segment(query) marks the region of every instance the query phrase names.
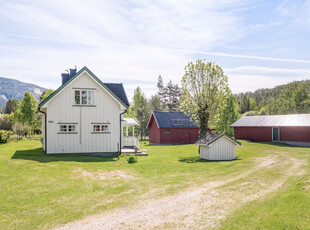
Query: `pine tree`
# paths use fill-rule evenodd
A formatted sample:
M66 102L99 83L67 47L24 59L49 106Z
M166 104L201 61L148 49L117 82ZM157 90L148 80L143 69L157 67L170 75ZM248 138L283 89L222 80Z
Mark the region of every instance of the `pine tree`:
M17 107L17 105L18 101L14 98L11 98L6 104L5 108L4 113L11 114L12 112L14 113Z

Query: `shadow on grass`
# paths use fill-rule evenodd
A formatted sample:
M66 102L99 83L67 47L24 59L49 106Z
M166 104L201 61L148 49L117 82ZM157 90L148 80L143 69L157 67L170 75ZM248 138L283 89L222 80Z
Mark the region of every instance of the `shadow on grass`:
M238 157L232 160L223 160L219 161L213 160L208 160L202 159L198 156L194 156L196 157L189 157L179 158L179 161L183 163L206 163L211 162L209 163L214 162L232 162L237 160L241 160L242 159Z
M268 145L280 147L287 147L302 148L309 148L309 146L300 146L296 145L288 144L284 142L256 142L252 140L240 139L237 140L242 140L242 141L255 144Z
M96 155L92 155L72 154L56 154L50 155L44 154L44 152L42 148L35 148L37 149L23 150L19 150L15 152L11 159L21 159L26 160L37 161L41 163L45 163L61 161L82 162L106 162L117 161L117 157L108 157Z

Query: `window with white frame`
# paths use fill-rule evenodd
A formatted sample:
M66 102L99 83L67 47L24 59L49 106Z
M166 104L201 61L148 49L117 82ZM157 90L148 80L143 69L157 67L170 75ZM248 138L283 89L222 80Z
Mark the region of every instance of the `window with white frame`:
M76 131L76 125L74 124L60 124L59 127L59 132L62 133L75 133Z
M75 98L75 104L78 105L93 105L94 103L94 91L86 90L75 90L74 96Z
M93 124L93 133L110 133L110 129L109 124Z

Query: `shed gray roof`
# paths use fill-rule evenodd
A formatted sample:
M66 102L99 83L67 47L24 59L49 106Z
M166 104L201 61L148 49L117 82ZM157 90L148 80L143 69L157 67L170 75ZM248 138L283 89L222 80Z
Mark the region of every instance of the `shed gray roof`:
M310 114L292 114L288 115L275 115L253 116L246 116L242 117L237 121L230 126L233 127L271 127L292 126L310 126Z
M216 141L217 140L224 136L229 139L237 145L241 145L241 143L236 140L228 135L224 133L222 134L208 134L205 136L201 138L194 143L197 145L209 145Z

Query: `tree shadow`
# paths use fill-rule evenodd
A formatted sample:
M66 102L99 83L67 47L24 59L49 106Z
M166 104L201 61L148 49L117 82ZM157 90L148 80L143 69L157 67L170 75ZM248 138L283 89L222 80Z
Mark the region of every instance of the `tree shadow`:
M234 158L236 159L230 160L208 160L202 159L198 156L194 156L196 157L187 157L179 158L179 161L183 163L206 163L210 162L208 163L215 162L231 162L239 160L241 160L241 158L239 157Z
M61 161L82 162L106 162L117 161L118 159L116 156L114 157L101 156L97 154L98 155L71 154L44 154L44 152L42 148L38 148L34 149L24 150L19 150L15 152L11 159L21 159L25 160L36 161L41 163L45 163Z

